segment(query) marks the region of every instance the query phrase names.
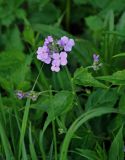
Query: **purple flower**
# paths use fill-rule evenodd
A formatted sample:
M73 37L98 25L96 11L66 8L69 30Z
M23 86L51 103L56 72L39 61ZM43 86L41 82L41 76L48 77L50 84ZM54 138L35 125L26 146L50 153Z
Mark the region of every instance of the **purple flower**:
M60 57L59 53L53 53L52 59L53 58L51 69L52 71L59 72L60 70Z
M16 91L16 95L18 99L29 98L33 100L33 101L37 100L37 99L40 94L34 91L22 92L24 91L18 90Z
M99 62L99 55L93 54L93 65L90 67L94 68L92 69L96 71L99 70L102 65L103 64Z
M61 38L57 43L61 46L65 46L68 42L69 38L68 40L68 37L64 36L62 37Z
M99 62L99 55L93 54L93 59L95 63Z
M60 66L60 59L56 59L52 61L52 65L56 66Z
M49 36L46 38L45 39L44 45L48 45L48 44L53 42L53 37L51 36Z
M57 65L52 65L51 68L52 71L59 72L60 71L60 67Z
M60 63L63 67L64 66L67 64L67 53L65 52L61 52L60 55Z
M63 36L57 43L62 47L64 48L64 51L69 52L73 49L72 48L75 44L74 40L72 39L67 38L69 37Z
M18 99L23 99L25 95L21 90L17 90L16 93L15 93Z
M47 64L50 64L51 62L52 67L51 65L51 70L57 72L61 71L60 70L60 66L64 66L67 65L68 61L67 60L67 52L69 52L73 49L72 48L75 44L74 40L73 39L69 39L69 38L65 36L61 37L62 38L58 40L54 40L52 36L47 36L49 37L45 38L44 44L43 46L38 48L37 53L37 59L38 59L43 62Z
M60 54L58 53L54 53L53 55L53 59L54 59L52 63L53 66L53 63L56 63L57 67L58 66L62 65L63 66L67 64L67 53L65 52L60 52Z
M58 53L53 53L52 59L53 58L55 60L60 58L60 54Z
M44 47L39 47L37 51L37 59L38 59L47 64L50 64L51 60L49 53L49 48L46 46L42 46Z

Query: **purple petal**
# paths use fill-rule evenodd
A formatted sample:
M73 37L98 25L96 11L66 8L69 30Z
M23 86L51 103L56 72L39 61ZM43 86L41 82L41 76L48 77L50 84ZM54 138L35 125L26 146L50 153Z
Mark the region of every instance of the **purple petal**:
M73 39L69 39L68 44L68 45L72 47L73 45L74 47L75 43Z
M59 53L53 53L53 54L52 58L55 59L59 59L60 57Z
M53 42L53 37L51 36L49 36L47 37L49 42Z
M64 66L67 64L67 59L66 58L62 58L60 63L63 67Z
M94 62L98 62L99 60L99 55L93 54L93 58Z
M56 66L60 66L60 59L58 60L54 60L52 61L52 65Z
M60 52L60 58L67 58L67 53L65 52Z
M60 67L57 66L53 66L52 64L51 69L52 71L59 72L60 71Z
M69 52L72 50L72 46L67 45L65 46L64 47L64 51Z
M48 58L43 61L47 64L50 64L51 60L51 58L49 56Z
M65 36L64 35L61 39L61 40L64 44L68 43L69 38Z

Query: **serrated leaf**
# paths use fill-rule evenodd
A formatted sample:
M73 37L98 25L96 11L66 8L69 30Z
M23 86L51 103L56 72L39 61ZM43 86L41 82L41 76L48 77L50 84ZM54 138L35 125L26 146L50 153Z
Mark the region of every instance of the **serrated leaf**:
M74 81L74 83L80 85L85 86L89 86L103 88L107 88L107 86L100 82L95 79L92 75L92 74L88 72L88 70L82 67L78 69L77 69L74 75L74 79L73 77Z

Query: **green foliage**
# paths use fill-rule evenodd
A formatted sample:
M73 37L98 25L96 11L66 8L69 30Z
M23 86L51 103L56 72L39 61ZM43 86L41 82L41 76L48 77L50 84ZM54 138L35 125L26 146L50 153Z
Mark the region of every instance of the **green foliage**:
M74 75L74 83L79 85L88 86L98 87L103 88L107 88L105 85L95 79L91 74L92 73L89 73L87 69L85 69L82 67L77 70L76 71Z
M119 130L119 131L115 137L111 145L109 152L109 159L112 160L117 160L118 159L123 160L124 158L124 154L123 150L124 146L123 140L123 136L122 132L123 128L122 126Z
M110 82L115 85L125 85L125 70L121 70L123 71L118 71L112 74L113 75L106 76L98 77L98 79Z
M121 160L125 159L124 152L125 129L124 131L125 116L125 45L125 0L106 0L102 1L98 0L31 0L14 0L8 1L0 0L0 159L15 160ZM36 57L37 48L42 46L45 38L51 34L56 40L63 36L67 36L74 39L75 45L70 53L68 53L68 63L67 67L62 67L59 73L50 71L50 65L43 64ZM28 98L18 99L15 94L19 90L23 91L27 95L32 92L39 96L35 102ZM93 54L99 54L99 62L93 61ZM94 70L94 65L97 65L98 70Z

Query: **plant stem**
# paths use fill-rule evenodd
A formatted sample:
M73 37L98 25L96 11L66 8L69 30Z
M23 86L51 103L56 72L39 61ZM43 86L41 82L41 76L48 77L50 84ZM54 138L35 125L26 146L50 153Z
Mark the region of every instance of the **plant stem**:
M31 99L30 101L30 99L27 99L27 100L24 112L22 123L20 135L19 144L19 148L18 159L20 159L21 154L22 146L24 142L24 140L27 124L29 112ZM39 77L42 69L43 68L43 64L40 70L36 79L32 88L32 92L33 91L35 87ZM45 160L44 158L43 160Z
M53 136L54 144L55 156L55 160L57 160L57 148L56 135L55 125L55 121L53 119L52 124Z
M35 87L39 77L42 70L44 63L41 67L41 68L36 79L32 88L32 92L33 91Z
M57 160L57 148L56 135L55 122L55 120L52 120L52 128L53 134L54 148L55 152L53 153L55 153L54 160ZM52 100L52 94L51 85L50 88L50 100ZM54 108L53 107L55 106L51 106L52 108L52 113L54 116Z

